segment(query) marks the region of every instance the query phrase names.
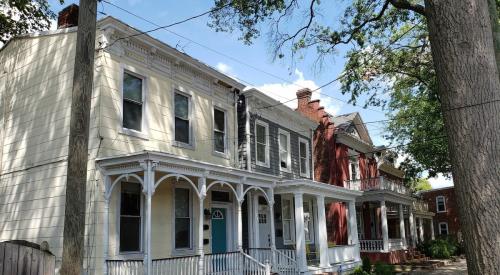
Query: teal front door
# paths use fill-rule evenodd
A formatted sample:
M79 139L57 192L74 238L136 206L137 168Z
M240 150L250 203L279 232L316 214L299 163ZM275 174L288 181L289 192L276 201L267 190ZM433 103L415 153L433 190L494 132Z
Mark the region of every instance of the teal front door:
M212 224L211 228L212 240L212 253L223 253L227 252L227 218L226 216L227 212L225 208L212 208L211 212L212 216L211 222Z

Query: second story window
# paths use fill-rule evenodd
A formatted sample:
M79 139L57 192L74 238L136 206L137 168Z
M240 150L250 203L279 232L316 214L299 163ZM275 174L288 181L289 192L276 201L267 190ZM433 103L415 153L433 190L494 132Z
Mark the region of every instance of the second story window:
M302 139L299 139L299 148L300 168L300 175L304 177L309 177L309 149L308 142L304 139L300 138Z
M279 152L280 166L280 170L290 171L290 134L287 132L280 130L279 131Z
M442 222L440 223L439 224L439 234L442 235L448 235L448 224L446 222Z
M355 180L360 179L359 165L358 161L356 157L351 157L349 161L350 179L351 180Z
M436 208L437 212L446 212L445 197L443 196L437 196L436 199Z
M143 105L143 79L137 76L127 72L124 72L123 79L123 113L122 124L123 128L124 128L140 132L142 129Z
M119 248L120 252L141 252L141 234L142 228L141 205L141 189L139 184L123 182L121 187L120 206L120 239Z
M215 108L213 113L214 117L214 148L215 152L221 153L225 153L226 151L226 117L225 112L219 109Z
M186 144L191 144L190 118L190 98L187 96L179 93L175 93L174 101L175 109L175 141L180 142Z
M265 166L269 166L269 135L268 133L269 129L267 124L260 121L256 121L255 130L256 155L256 162L258 165Z

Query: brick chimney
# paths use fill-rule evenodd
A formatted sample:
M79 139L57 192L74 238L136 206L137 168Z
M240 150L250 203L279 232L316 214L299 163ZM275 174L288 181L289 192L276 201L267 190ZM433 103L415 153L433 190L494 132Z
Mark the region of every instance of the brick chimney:
M75 4L71 4L59 12L58 17L57 28L60 29L66 28L73 27L78 25L78 20L79 6Z
M304 88L297 91L296 94L298 101L298 109L299 111L303 111L307 109L308 103L310 102L312 94L312 91L308 88Z

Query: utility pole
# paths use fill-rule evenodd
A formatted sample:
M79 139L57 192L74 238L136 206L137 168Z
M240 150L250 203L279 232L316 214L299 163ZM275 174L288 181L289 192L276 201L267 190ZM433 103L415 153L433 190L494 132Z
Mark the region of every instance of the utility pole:
M77 40L73 81L71 111L69 145L66 190L66 198L64 224L62 265L60 274L69 275L83 275L84 241L86 197L88 150L91 99L93 87L94 54L95 50L97 0L79 0Z

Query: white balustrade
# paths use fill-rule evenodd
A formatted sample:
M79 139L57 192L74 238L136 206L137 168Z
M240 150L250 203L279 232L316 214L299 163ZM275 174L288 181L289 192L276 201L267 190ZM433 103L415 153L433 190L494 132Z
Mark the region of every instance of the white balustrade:
M238 274L261 275L270 275L271 268L270 264L265 264L261 263L249 255L245 253L239 252L230 252L232 253L210 254L205 255L204 261L205 267L204 265L205 274L210 275L227 275Z
M295 250L289 249L277 249L273 250L266 248L252 248L244 250L247 254L262 264L267 262L271 263L271 270L281 275L289 275L298 274L298 268L295 255L296 254ZM274 256L275 262L273 262L273 252Z
M387 190L399 193L405 194L409 194L409 190L400 182L397 182L388 178L380 177L374 177L376 178L363 179L359 179L355 180L345 181L344 187L353 190L369 191L370 190Z
M399 250L404 249L404 244L402 239L389 239L389 250L393 251L394 250Z
M164 259L152 260L152 271L151 275L171 274L186 275L197 274L199 256L193 256L189 257L184 257Z
M360 250L365 252L382 251L383 249L383 240L359 240L360 244Z
M108 275L143 275L145 274L144 269L144 264L142 260L123 260L125 261L117 260L107 260L106 263L108 271Z
M359 256L359 252L357 246L355 245L348 245L344 246L339 246L331 247L328 249L329 259L330 264L333 265L340 263L349 261L353 261Z

